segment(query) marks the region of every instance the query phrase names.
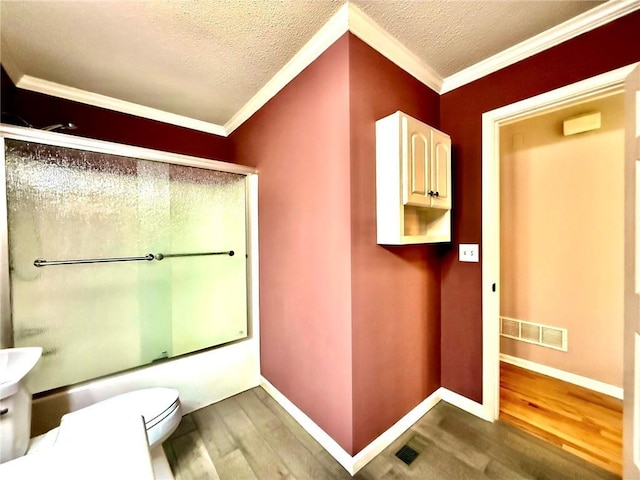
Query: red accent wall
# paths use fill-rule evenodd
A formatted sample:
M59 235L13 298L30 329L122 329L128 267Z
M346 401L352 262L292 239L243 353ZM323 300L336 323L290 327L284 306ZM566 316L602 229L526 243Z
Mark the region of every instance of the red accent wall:
M0 79L2 87L0 101L2 112L8 112L19 116L37 128L70 121L78 125L76 130L61 132L68 134L165 151L224 161L232 161L231 152L231 142L228 138L122 113L16 88L3 68Z
M457 261L457 244L462 243L481 243L482 228L481 149L481 116L485 112L636 62L640 60L640 43L637 36L640 31L640 12L635 12L455 90L441 97L440 112L441 128L452 136L454 193L453 228L453 242L443 261L441 278L442 284L442 385L477 402L482 402L482 327L481 264L464 264Z
M438 128L440 96L354 36L349 35L349 55L351 179L351 252L353 351L353 453L358 452L385 431L440 386L440 252L437 246L417 246L385 247L376 244L376 228L375 121L396 111L400 110Z
M439 96L350 34L346 34L233 134L237 162L255 165L259 171L261 374L351 454L356 454L440 386L440 322L439 249L434 246L384 247L376 245L375 188L375 120L401 109L435 126L439 117Z
M343 36L230 136L235 144L235 158L239 163L256 166L259 174L260 333L262 375L345 449L352 450L352 381L351 358L352 353L350 239L349 90L348 36Z

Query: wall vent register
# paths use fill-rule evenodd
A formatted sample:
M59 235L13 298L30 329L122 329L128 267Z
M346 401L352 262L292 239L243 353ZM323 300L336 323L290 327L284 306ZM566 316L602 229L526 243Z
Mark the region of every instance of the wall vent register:
M567 351L568 347L568 331L564 328L556 327L500 316L500 332L501 336L554 349L563 351Z

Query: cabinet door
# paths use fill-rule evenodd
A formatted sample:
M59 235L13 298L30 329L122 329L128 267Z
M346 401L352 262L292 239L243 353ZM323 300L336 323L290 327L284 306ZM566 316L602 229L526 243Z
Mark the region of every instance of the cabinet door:
M431 166L431 180L430 189L433 193L431 197L431 206L434 208L451 209L451 175L450 171L451 165L451 144L449 136L432 128L432 138L431 138L433 149Z
M430 159L431 151L429 127L409 117L402 116L402 125L403 157L403 203L406 205L427 207L431 206L430 185Z

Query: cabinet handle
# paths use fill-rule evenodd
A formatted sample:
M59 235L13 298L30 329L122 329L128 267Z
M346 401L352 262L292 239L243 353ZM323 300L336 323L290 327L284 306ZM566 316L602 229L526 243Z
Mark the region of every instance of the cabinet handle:
M434 192L430 190L428 193L429 196L433 196L434 194Z
M5 407L5 408L0 409L0 415L3 415L8 413L9 412L8 408Z
M436 197L439 197L439 192L436 191L434 194Z

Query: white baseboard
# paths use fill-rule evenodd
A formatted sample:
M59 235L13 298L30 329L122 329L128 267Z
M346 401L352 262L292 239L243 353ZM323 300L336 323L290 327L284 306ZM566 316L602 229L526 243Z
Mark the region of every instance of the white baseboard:
M350 475L354 475L362 468L398 438L441 400L444 400L468 412L481 418L486 419L483 406L464 397L441 387L414 408L387 430L354 456L352 456L344 449L320 427L268 381L264 377L260 377L260 385L317 441L322 445L333 458L345 468Z
M442 387L439 389L440 397L442 400L463 410L473 415L488 421L493 421L492 417L488 413L483 405L467 398L457 393Z
M440 393L440 388L430 395L382 434L374 440L353 457L353 472L349 472L353 475L390 445L430 410L441 400Z
M551 367L527 360L501 353L500 356L500 361L520 367L570 383L622 400L623 398L623 388L612 385L582 376Z
M353 466L353 457L347 452L320 427L310 418L267 380L262 375L260 378L260 384L265 390L269 394L319 443L325 448L325 450L352 475L354 475Z

